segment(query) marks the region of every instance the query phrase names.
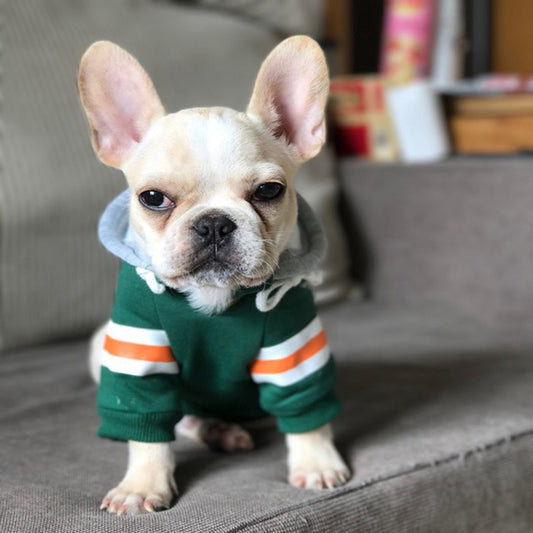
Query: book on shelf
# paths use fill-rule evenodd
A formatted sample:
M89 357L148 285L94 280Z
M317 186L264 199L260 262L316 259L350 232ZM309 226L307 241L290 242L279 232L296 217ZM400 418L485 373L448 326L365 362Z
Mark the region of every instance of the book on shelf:
M457 115L449 117L449 129L454 151L461 154L487 154L500 155L517 153L527 151L533 151L533 114L528 115L515 115L486 117L476 116L465 116Z
M486 92L449 95L445 98L450 133L455 152L466 154L506 154L533 150L533 92Z
M376 161L395 161L398 157L398 149L395 134L387 108L384 94L385 84L382 78L376 75L353 76L334 78L331 83L330 98L328 107L329 123L335 147L339 155L356 155Z
M477 96L469 95L449 97L447 107L449 113L455 115L483 117L502 116L533 115L533 93L521 93L517 94L489 95Z
M386 78L389 83L397 85L428 77L430 70L433 37L434 21L437 5L437 0L387 0L385 6L381 51L380 72Z

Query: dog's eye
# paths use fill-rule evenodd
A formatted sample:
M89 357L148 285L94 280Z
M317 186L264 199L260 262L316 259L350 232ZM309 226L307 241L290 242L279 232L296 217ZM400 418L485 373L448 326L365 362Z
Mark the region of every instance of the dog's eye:
M161 211L173 208L174 204L170 199L161 192L156 190L148 190L140 193L139 198L139 202L147 208L151 210Z
M275 182L268 182L259 186L254 193L254 199L261 201L267 201L274 200L281 196L285 189L285 188L281 183Z

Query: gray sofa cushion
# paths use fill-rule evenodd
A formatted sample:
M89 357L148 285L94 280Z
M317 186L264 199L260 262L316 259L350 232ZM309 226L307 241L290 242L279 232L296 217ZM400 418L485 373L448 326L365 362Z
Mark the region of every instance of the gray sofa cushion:
M533 213L531 206L533 195L533 157L524 156L509 158L457 157L432 165L372 165L351 158L342 162L342 185L344 193L350 200L349 210L360 222L355 224L361 237L355 253L357 261L366 262L368 274L366 282L373 297L382 300L408 302L435 302L455 308L464 314L474 315L491 326L509 329L519 335L530 334L533 314Z
M325 29L324 20L325 3L321 0L270 0L266 2L262 0L209 0L181 0L187 2L193 2L199 5L228 11L261 23L261 24L285 35L298 34L306 34L316 38L322 37Z
M2 48L2 80L3 159L0 175L0 345L11 347L85 334L108 316L114 291L116 264L96 240L97 219L104 207L124 185L122 176L98 163L90 147L88 128L78 101L75 80L79 59L89 44L98 39L113 39L136 55L152 76L165 106L171 111L190 106L223 105L243 109L247 103L259 65L278 40L271 32L247 22L216 12L165 2L119 0L113 1L21 0L3 5ZM336 186L331 158L325 153L312 167L305 168L299 179L303 193L321 214L332 243L331 254L323 264L326 274L319 296L324 299L346 291L347 263L337 219L329 207L335 199Z
M482 533L529 532L533 523L531 479L533 472L533 362L530 343L507 347L492 330L442 309L344 302L321 313L340 367L339 391L345 407L334 425L340 450L355 469L355 477L344 487L329 491L306 491L290 487L286 482L285 448L282 438L272 426L253 429L258 448L253 452L234 455L215 454L183 439L177 443L177 478L182 497L169 511L138 517L117 517L97 510L101 496L123 476L128 449L121 443L98 439L95 435L98 422L94 406L95 388L87 378L85 343L67 344L10 353L0 359L0 400L5 407L0 416L0 460L2 467L0 486L0 530L4 533L55 531L147 532L311 531L409 533L414 531Z

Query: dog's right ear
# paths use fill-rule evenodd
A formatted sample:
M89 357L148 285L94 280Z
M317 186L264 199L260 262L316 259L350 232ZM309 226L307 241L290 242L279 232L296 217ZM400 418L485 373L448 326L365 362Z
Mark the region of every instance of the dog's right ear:
M247 110L249 114L260 119L275 137L283 139L293 151L299 164L317 155L325 141L326 132L325 123L325 110L329 89L329 77L325 56L317 42L306 36L293 36L282 41L268 56L263 63L257 76L252 96Z
M137 60L120 47L108 41L99 41L91 45L81 59L78 75L78 87L81 101L86 113L90 128L93 148L101 161L110 166L120 168L128 159L137 145L143 138L154 121L164 115L165 111L150 79Z

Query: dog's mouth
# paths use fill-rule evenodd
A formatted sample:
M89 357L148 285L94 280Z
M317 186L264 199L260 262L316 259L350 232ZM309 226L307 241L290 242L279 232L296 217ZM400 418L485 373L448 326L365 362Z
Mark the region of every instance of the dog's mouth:
M235 270L237 262L234 257L225 250L221 250L216 246L214 246L210 249L204 249L196 252L189 264L189 275L193 276L199 273L203 272L227 270Z
M195 252L184 267L179 274L167 277L164 282L172 287L179 288L190 285L199 286L233 287L240 284L245 274L244 261L239 260L237 254L231 254L217 250L213 250L203 249Z
M189 286L204 287L210 286L235 289L255 287L261 285L271 277L273 270L264 260L253 266L245 257L239 257L236 253L231 255L210 253L203 251L196 254L190 261L187 266L180 274L162 279L168 286L178 289Z
M229 262L218 259L214 257L211 257L201 261L195 261L188 272L188 277L193 279L198 284L212 285L214 281L217 286L230 284L231 280L235 278L239 273L239 270L237 266Z

